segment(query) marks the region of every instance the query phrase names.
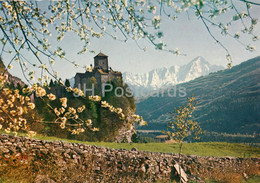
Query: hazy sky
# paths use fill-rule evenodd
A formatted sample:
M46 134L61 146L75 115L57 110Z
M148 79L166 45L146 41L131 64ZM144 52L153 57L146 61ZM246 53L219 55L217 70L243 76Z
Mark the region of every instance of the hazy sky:
M182 65L187 63L197 56L201 56L203 57L212 64L227 66L226 54L225 50L218 45L210 36L206 29L203 25L201 21L190 12L189 15L185 13L181 14L178 19L174 22L165 18L162 21L161 27L164 34L163 42L165 42L171 49L179 48L181 52L187 54L187 56L176 56L171 53L163 51L155 50L153 46L145 40L139 41L139 44L147 47L147 51L145 52L139 48L135 42L130 40L126 43L114 40L110 37L105 37L100 39L96 39L91 42L91 48L96 50L96 54L91 53L87 53L83 55L77 55L77 52L81 49L80 44L74 36L70 35L66 36L64 40L60 44L66 49L66 57L71 60L75 61L81 65L87 64L85 65L93 64L93 57L100 51L109 56L109 65L115 70L123 72L141 73L149 71L156 68L166 67L174 65ZM246 49L235 40L229 37L220 35L219 30L212 29L212 31L216 36L229 50L233 59L233 65L236 65L246 60L260 55L260 41L252 42L250 36L241 37L241 40L248 44L256 45L256 51L252 52L247 51ZM76 72L84 72L83 69L76 68L72 65L66 62L56 63L57 64L53 67L58 70L60 78L70 78L76 74ZM251 14L260 20L260 7L253 7ZM237 32L242 28L240 23L238 24L233 24L232 26ZM258 22L254 33L260 37L260 26ZM10 72L20 77L21 77L20 71L15 68ZM232 16L226 17L220 17L219 21L227 21L231 20ZM3 57L4 61L8 59L7 57ZM237 4L242 7L243 4Z

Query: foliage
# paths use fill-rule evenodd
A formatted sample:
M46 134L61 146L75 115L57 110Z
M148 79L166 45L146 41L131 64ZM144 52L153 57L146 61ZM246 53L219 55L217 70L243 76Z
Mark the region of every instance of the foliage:
M42 87L39 83L35 84L31 87L25 86L27 85L21 86L19 83L15 85L11 75L7 71L3 70L0 76L0 92L1 96L0 105L0 112L1 116L0 121L1 128L7 132L14 131L16 132L20 130L27 131L30 136L35 135L36 132L51 135L56 135L63 138L73 138L80 133L85 133L78 139L85 140L106 140L113 141L118 134L118 130L122 127L123 123L127 123L142 122L142 118L134 114L135 103L129 104L128 100L133 102L133 98L127 98L125 97L122 99L117 97L112 100L117 107L114 107L99 96L83 96L83 92L77 88L73 89L70 85L68 80L66 80L65 85L59 78L59 82L51 80L49 85ZM40 114L41 118L36 118L36 114ZM96 133L100 129L96 127L102 128L102 132ZM90 79L95 83L95 77ZM79 96L75 98L74 93ZM0 65L4 65L3 64L1 59ZM122 107L125 111L123 113Z
M72 92L68 91L61 87L57 83L55 86L46 88L47 93L59 94L62 98L44 102L42 99L36 99L36 109L41 115L45 122L45 130L40 132L41 133L49 135L53 135L59 137L73 139L93 141L114 141L116 136L118 135L118 130L121 129L124 124L135 124L133 123L138 122L142 119L134 114L135 106L134 102L131 104L133 98L124 96L120 97L116 97L112 91L109 94L102 98L95 96L94 97L90 96L82 97L84 96L74 97ZM81 128L76 129L76 123L70 120L75 120L75 117L87 122L85 123L82 122ZM71 107L64 108L66 107L62 106L59 100L66 100L67 97L67 101L66 105ZM75 115L70 116L67 112L72 111ZM118 87L120 83L114 83L114 87ZM48 105L56 107L53 109L47 106ZM83 133L77 134L80 130ZM95 81L95 78L91 78L91 80ZM71 133L65 132L69 130ZM91 126L96 127L91 129ZM68 123L69 121L68 125L64 125ZM53 94L49 94L49 96ZM77 136L74 135L79 134Z
M51 78L49 85L49 87L54 87L55 86L53 80Z
M68 98L66 97L58 98L52 93L47 94L46 89L37 85L33 85L33 87L24 87L21 92L18 89L12 90L5 86L7 75L3 75L5 76L0 76L0 115L1 113L0 122L0 128L4 130L9 133L12 131L16 132L20 130L28 132L28 136L36 135L35 131L31 131L31 127L36 123L46 122L45 120L49 120L48 123L53 123L56 130L58 126L61 130L57 130L61 133L67 133L62 129L65 129L72 134L77 134L85 132L87 128L89 131L98 131L98 128L93 127L92 120L88 119L86 115L79 115L86 109L85 105L74 105L68 106ZM92 111L92 117L96 119L101 116L97 112L96 104L98 104L99 108L106 108L109 112L107 113L113 113L117 114L112 117L115 119L120 119L121 121L126 117L122 112L122 108L116 108L104 101L101 101L101 97L97 96L88 96L90 111ZM32 93L35 98L37 106L37 110L42 117L43 121L40 119L36 120L34 111L35 105L31 100L32 99L28 96L32 96ZM71 92L67 92L68 96L72 95ZM39 128L34 130L40 131L42 129ZM82 100L87 100L83 98Z
M70 87L70 83L68 79L65 80L65 85L66 87ZM50 84L51 86L51 83Z
M170 121L167 127L170 129L166 132L163 133L165 133L173 140L180 144L182 144L185 138L187 138L189 136L194 135L194 138L197 139L198 137L202 132L200 127L198 124L198 123L191 119L192 115L193 112L197 103L198 102L195 102L196 97L191 96L190 98L187 98L187 102L188 102L186 106L182 106L178 108L175 109L175 113L171 113L173 116L173 121Z
M181 163L180 158L182 149L182 145L185 138L189 136L193 135L196 140L198 137L202 132L200 127L197 122L191 119L192 115L193 112L197 103L195 100L196 99L193 95L189 98L187 98L187 105L179 107L180 108L175 108L175 113L171 113L173 116L173 121L168 122L168 129L166 132L162 132L168 135L170 139L171 139L178 143L179 147L179 167L180 177L181 177ZM183 178L180 178L180 183L182 179Z
M134 143L138 143L138 137L136 133L134 133L131 138L132 142Z
M27 131L29 136L35 135L34 131L30 131L30 128L35 121L37 120L36 116L34 112L35 104L31 102L31 101L30 97L25 94L28 92L27 88L23 88L22 92L17 89L13 90L10 89L4 86L7 79L7 75L3 75L5 76L0 76L0 129L4 129L9 134L11 130L17 133L17 131Z

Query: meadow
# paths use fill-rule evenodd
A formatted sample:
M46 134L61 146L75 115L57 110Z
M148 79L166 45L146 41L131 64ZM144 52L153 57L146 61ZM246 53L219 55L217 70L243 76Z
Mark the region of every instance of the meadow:
M223 157L224 156L236 157L247 158L256 158L254 157L260 158L260 147L250 146L245 144L239 143L215 142L196 142L194 143L184 143L182 153L186 155L209 156ZM160 152L163 153L178 153L178 144L172 143L125 143L103 142L93 142L65 139L49 136L45 136L38 134L33 138L44 140L53 141L61 141L69 143L78 143L90 145L95 145L101 147L101 146L106 147L117 149L124 149L131 150L133 147L139 151ZM19 136L25 136L25 134L20 133Z

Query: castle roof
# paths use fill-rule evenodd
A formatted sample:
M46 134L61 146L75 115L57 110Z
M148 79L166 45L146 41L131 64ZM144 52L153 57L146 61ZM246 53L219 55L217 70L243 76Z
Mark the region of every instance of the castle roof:
M76 76L79 76L80 78L85 77L85 73L76 73Z
M76 73L75 77L78 76L79 78L83 78L95 76L93 75L96 73L87 71L84 73Z
M117 71L110 70L110 73L118 75L123 74L121 72Z
M105 72L101 69L96 70L101 74L104 74L102 75L109 74Z
M99 54L94 57L94 58L99 57L109 57L101 52Z

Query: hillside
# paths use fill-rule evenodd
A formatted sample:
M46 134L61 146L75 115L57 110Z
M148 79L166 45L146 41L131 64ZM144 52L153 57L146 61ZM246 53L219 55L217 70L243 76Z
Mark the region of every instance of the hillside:
M207 76L200 77L189 82L177 85L176 88L185 87L188 97L192 94L197 98L198 104L195 113L197 120L204 130L210 131L232 133L260 133L260 57L256 57L231 68L233 69L228 69L211 74ZM146 127L142 127L142 129L153 129L162 130L170 119L169 111L173 112L175 107L178 107L186 102L186 98L177 96L175 97L169 97L167 94L168 90L162 90L163 95L152 97L148 97L137 104L137 113L143 116L146 121L150 124Z
M7 71L6 72L6 68L3 62L1 56L0 59L0 74L3 74L4 73L8 75L7 83L10 83L8 84L13 83L15 87L16 86L19 84L20 86L24 86L25 84L21 79L12 75Z
M123 73L123 77L125 82L129 85L132 90L137 97L144 96L149 93L153 91L171 86L182 83L187 82L194 79L198 77L207 75L212 72L216 72L225 68L222 66L212 65L201 56L195 58L186 65L179 66L175 65L174 66L155 69L150 71L150 72L138 74L128 73Z
M68 91L62 86L60 86L55 80L53 83L52 79L48 87L45 87L47 94L51 93L56 95L56 100L46 100L38 97L30 96L33 100L36 106L34 110L36 116L44 122L37 123L30 120L32 124L31 130L35 131L42 134L55 136L64 138L94 141L107 141L130 142L132 136L135 132L135 128L131 121L121 119L119 115L114 112L112 112L106 108L102 107L101 103L96 103L92 101L87 97L74 97L73 93ZM53 122L58 118L53 111L54 107L61 108L60 98L65 97L68 99L68 108L73 107L77 109L78 107L85 106L86 110L85 110L79 114L78 118L85 121L86 120L91 119L92 125L100 130L98 131L92 131L85 126L86 128L85 132L78 135L74 135L67 129L62 129L59 124ZM113 83L115 89L111 93L102 98L102 100L106 101L113 106L117 108L121 108L125 116L130 116L134 114L135 110L134 98L125 96L117 97L115 96L114 91L117 86L124 87L122 83ZM22 87L25 86L21 79L11 75L8 71L5 71L5 67L0 57L0 75L4 72L8 75L7 83L6 87L10 88L11 90L18 89L22 94ZM1 92L0 94L0 99L3 97ZM73 118L72 123L73 125L75 122ZM52 106L53 108L48 107Z

